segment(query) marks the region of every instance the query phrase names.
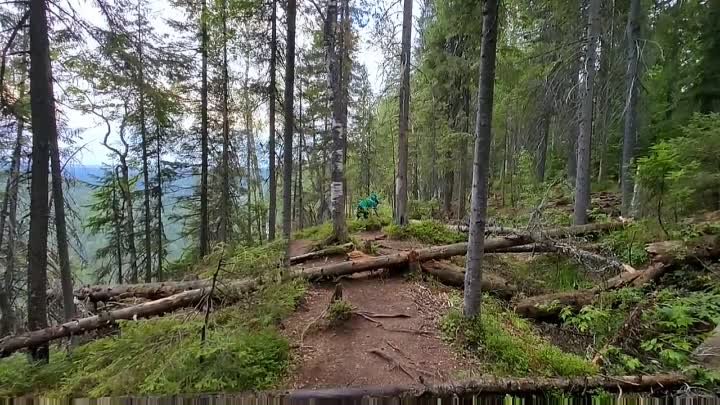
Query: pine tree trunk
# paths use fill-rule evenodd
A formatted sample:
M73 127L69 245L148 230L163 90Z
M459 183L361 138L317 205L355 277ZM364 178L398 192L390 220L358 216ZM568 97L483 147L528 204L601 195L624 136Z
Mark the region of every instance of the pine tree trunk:
M335 35L337 19L337 0L328 0L325 31L325 39L328 83L328 87L332 109L332 122L330 130L332 135L330 204L333 223L333 239L340 244L347 241L348 237L344 211L345 207L344 180L344 149L345 151L342 116L342 98L340 90L340 82L341 67L335 47Z
M227 39L227 0L223 0L222 19L223 73L222 124L223 137L222 152L222 179L221 204L222 208L220 232L219 239L224 242L227 242L229 237L230 207L230 174L229 155L230 147L229 124L228 109L229 85Z
M62 171L56 130L50 133L50 146L52 181L52 194L54 202L55 218L56 238L60 270L60 276L63 293L63 317L67 321L73 318L75 314L74 302L72 296L73 287L72 272L70 265L67 228L66 220L64 195L62 187Z
M399 118L398 149L398 164L396 176L395 207L394 222L398 225L406 225L408 220L407 216L408 156L408 129L410 102L410 56L412 21L412 14L413 0L403 0L402 44L400 61L401 71Z
M540 126L540 142L538 147L536 169L536 177L538 182L543 183L545 180L547 153L550 123L551 118L549 113L545 113L541 119Z
M291 221L292 205L292 172L293 160L292 151L294 127L294 87L295 65L296 0L288 0L286 16L287 20L287 34L286 47L285 70L284 109L284 137L283 160L283 234L286 239L290 240L292 225Z
M587 39L587 45L584 72L585 76L582 88L579 132L577 150L577 162L574 211L574 223L578 225L587 223L590 202L591 172L591 153L594 100L593 101L594 87L594 80L596 72L597 50L600 31L600 10L601 0L589 0Z
M15 327L15 314L12 307L14 274L15 270L15 251L17 216L17 204L18 198L20 169L22 156L24 121L18 116L16 142L13 152L9 174L5 190L5 197L3 201L2 214L0 218L0 250L2 248L6 224L8 225L8 234L5 258L5 271L0 289L0 337L12 333ZM24 95L24 81L20 82L20 100Z
M123 221L118 199L113 187L112 194L112 202L113 218L116 237L116 241L115 252L117 264L117 279L119 284L124 283L123 272L123 268L122 223ZM120 185L120 177L117 172L117 166L114 172L114 178L115 186Z
M135 241L135 233L134 229L135 225L133 203L133 193L130 187L129 169L125 155L120 158L122 177L122 183L121 185L124 196L124 204L126 219L126 236L128 240L128 247L130 258L130 263L131 271L130 282L134 283L138 283L138 272L137 253Z
M142 154L142 158L144 210L144 246L146 259L145 260L145 282L152 282L152 231L151 226L152 214L150 201L151 197L149 165L148 141L146 121L144 68L142 36L143 35L139 34L138 43L138 78L137 89L139 96L139 112ZM141 29L141 16L138 14L138 29Z
M471 216L465 279L464 302L464 315L469 318L479 316L482 296L481 286L482 282L482 262L484 251L484 235L486 222L490 147L491 143L492 115L496 56L498 0L485 0L483 7L483 34L482 38L477 110L475 134L475 147L474 156Z
M46 328L48 323L46 294L47 288L48 219L49 215L48 192L48 183L50 143L51 138L56 138L57 132L55 117L55 104L53 92L48 32L47 7L45 0L30 0L30 57L31 61L30 81L32 133L32 159L30 200L30 223L28 247L28 300L27 304L28 322L27 326L30 330ZM47 362L49 358L49 349L47 344L41 344L30 349L34 360Z
M639 0L630 0L630 9L628 15L628 20L626 33L628 50L627 48L628 66L626 74L627 98L625 112L625 117L623 143L623 150L621 171L622 213L625 216L630 216L631 212L631 205L634 188L631 163L634 157L635 141L637 129L638 79L638 43L640 31L640 27L639 22L641 5Z
M201 139L201 168L200 191L200 219L199 242L199 254L202 258L209 253L209 222L208 199L208 176L209 172L208 161L209 150L208 141L208 69L207 65L209 41L208 39L207 22L208 17L207 0L202 0L202 6L200 18L201 30Z
M270 65L269 102L269 139L268 144L269 166L269 201L268 224L268 240L275 240L275 234L277 210L276 205L277 196L275 136L276 85L276 59L277 49L276 14L277 0L272 0L271 23Z
M296 205L298 212L298 228L302 230L304 226L303 199L303 157L304 139L303 114L302 105L303 97L302 80L299 80L299 100L298 98L299 106L299 136L298 159L298 200Z
M158 281L162 282L164 279L163 271L164 251L164 229L162 217L163 211L163 204L162 202L163 194L161 154L162 150L161 148L162 142L160 132L158 129L156 136L157 146L157 160L156 164L157 168L157 198L156 213L158 224L156 232L157 252L157 264L156 277Z

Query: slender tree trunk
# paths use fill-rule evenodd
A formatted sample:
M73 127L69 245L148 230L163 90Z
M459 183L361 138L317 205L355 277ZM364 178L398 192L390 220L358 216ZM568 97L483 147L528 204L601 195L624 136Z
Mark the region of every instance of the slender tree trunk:
M486 222L490 147L492 134L492 117L496 53L498 0L485 0L483 7L483 32L481 48L480 74L478 93L478 103L476 120L471 215L465 280L464 301L464 315L469 318L480 316L480 311L482 295L481 289L482 277L482 261L484 250L484 234Z
M163 196L162 171L162 163L161 159L162 153L162 143L160 130L158 130L156 135L157 149L156 161L157 171L157 200L156 213L158 224L156 232L157 232L157 274L156 276L158 281L163 281L164 277L163 271L164 251L164 229L162 217L163 211L163 204L162 200Z
M335 36L337 17L337 0L328 0L325 31L325 39L328 83L328 87L332 109L332 123L331 127L332 139L331 169L330 205L333 221L333 238L340 243L347 242L348 236L344 212L345 206L344 181L344 140L342 114L342 99L340 85L341 64L335 49Z
M407 213L408 149L408 127L410 103L410 55L412 23L412 14L413 0L403 0L402 48L400 61L401 67L400 99L399 116L398 151L398 164L396 176L395 207L394 222L398 225L407 225Z
M299 229L304 229L303 197L303 157L304 139L303 114L302 105L303 97L302 80L299 80L299 100L298 98L299 106L299 137L298 160L298 199L297 203L298 217L298 225Z
M229 91L228 90L229 85L227 39L227 0L224 0L222 7L222 22L223 70L223 87L222 110L222 129L223 133L222 156L222 189L221 202L222 210L220 232L219 239L224 242L228 242L229 234L230 210L230 166L229 162L230 144L229 127L228 104Z
M288 0L287 7L287 33L286 48L285 71L284 112L285 128L284 126L283 173L283 234L286 239L290 240L292 226L291 222L292 172L293 161L292 152L294 125L294 96L295 56L296 1L297 0Z
M268 224L268 240L275 240L275 234L277 210L276 206L277 194L276 169L275 132L276 89L276 59L277 49L276 14L277 0L272 0L271 23L270 65L269 102L269 139L268 143L269 155L269 201Z
M51 131L50 146L52 181L52 194L54 202L55 218L56 238L60 270L61 283L63 294L63 315L65 320L68 321L74 317L75 313L74 303L72 295L73 289L72 271L70 265L64 194L62 187L62 172L57 135L57 131L54 131L55 137Z
M138 56L138 78L139 112L142 154L142 159L144 206L144 246L146 259L145 260L145 282L152 282L152 230L151 226L152 214L150 202L151 197L149 165L148 141L146 121L145 98L144 66L143 53L142 34L138 34L138 42L137 46ZM141 31L141 18L140 11L138 11L138 28Z
M112 202L113 218L116 237L116 241L115 250L117 266L117 276L118 284L124 284L123 271L123 248L122 243L123 239L122 235L122 223L123 221L118 199L114 187L112 193ZM117 173L117 167L114 172L114 178L115 186L120 185L120 178Z
M201 22L201 127L201 168L200 191L200 219L199 242L199 254L202 258L209 253L209 222L208 199L208 157L209 153L208 138L208 74L207 70L208 48L209 44L207 22L208 17L207 0L202 0L202 6L200 18Z
M347 139L348 131L348 118L349 86L352 68L349 56L349 50L351 46L349 15L349 0L340 0L341 9L339 30L341 35L339 39L339 85L341 97L341 112L343 155L343 167L347 167L348 147L348 143ZM345 197L345 207L349 213L351 199L348 190L347 178L343 177L343 194Z
M5 257L5 272L3 276L3 283L0 289L0 336L5 336L13 332L15 324L15 314L12 307L14 274L15 270L15 254L17 207L20 169L22 156L24 121L18 116L16 142L14 148L3 202L2 213L0 217L0 249L2 248L6 224L7 220L8 230L7 246ZM20 100L24 95L24 81L20 82Z
M585 76L581 103L579 132L577 150L577 161L574 215L574 223L578 225L587 223L590 202L591 172L591 152L593 115L594 103L593 99L594 81L596 71L595 67L597 59L597 49L600 31L600 0L589 0L587 42L584 72Z
M638 46L637 41L639 40L640 28L639 22L641 5L639 0L631 0L626 33L627 37L627 47L628 66L626 74L627 98L625 113L625 118L623 142L623 150L621 171L622 209L623 216L631 216L631 203L634 189L631 164L634 157L635 141L637 129L637 115L638 93L637 83L638 79Z
M126 222L126 236L128 239L128 248L130 256L131 277L130 278L131 283L138 283L138 273L137 252L135 242L135 233L134 229L135 223L134 219L133 198L133 192L130 185L129 168L125 157L124 156L120 158L122 177L122 188L124 196L125 214L127 219Z
M47 4L44 0L30 0L30 85L32 130L33 138L30 201L30 223L28 247L28 300L27 304L28 322L27 326L29 330L44 329L48 326L46 293L47 287L48 219L49 215L48 194L48 184L50 141L58 136L55 117L55 102L53 93L48 31L48 22L46 14ZM47 362L49 359L49 348L47 344L42 344L29 350L33 360Z
M551 118L550 114L547 113L542 116L540 124L540 142L538 147L536 169L536 173L537 181L541 183L545 181L546 164L550 122Z

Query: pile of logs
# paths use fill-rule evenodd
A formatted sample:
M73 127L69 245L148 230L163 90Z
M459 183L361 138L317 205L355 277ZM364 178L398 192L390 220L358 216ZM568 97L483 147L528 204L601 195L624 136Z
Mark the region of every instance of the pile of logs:
M111 302L132 297L138 297L150 300L143 303L105 312L47 328L0 339L0 357L7 356L15 351L94 330L113 323L118 320L133 320L155 316L200 304L208 297L212 280L194 280L188 281L106 286L89 286L75 290L75 298L80 301L99 302ZM517 305L517 311L525 316L540 319L557 315L557 308L568 306L579 308L592 302L595 296L603 291L628 285L640 286L656 279L681 260L671 254L668 249L655 246L652 264L645 269L640 271L611 259L573 247L565 243L556 243L558 239L614 230L622 227L622 223L603 223L562 228L540 232L519 232L486 239L484 248L487 253L499 252L521 246L531 246L603 263L604 267L624 271L603 286L577 292L546 295L526 299ZM342 254L352 249L352 245L345 245L293 258L289 261L295 265L282 274L285 279L302 278L312 282L335 279L339 277L361 272L371 272L379 269L418 268L447 284L462 287L464 283L464 269L440 260L466 254L467 242L449 245L431 247L387 255L305 267L299 263L328 255ZM216 298L230 304L243 295L257 289L267 280L258 278L238 280L221 283ZM486 275L483 281L483 289L508 299L516 294L517 288L503 279ZM682 260L700 260L705 257L718 257L720 252L720 245L714 241L688 250Z

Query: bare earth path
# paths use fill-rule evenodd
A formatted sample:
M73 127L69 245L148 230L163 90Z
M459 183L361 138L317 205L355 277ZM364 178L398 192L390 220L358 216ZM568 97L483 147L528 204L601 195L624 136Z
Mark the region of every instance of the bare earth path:
M423 382L448 382L462 370L471 368L466 360L458 357L441 339L437 326L439 318L449 305L448 290L431 288L419 282L405 280L401 277L384 278L374 278L342 280L344 299L351 303L357 311L386 314L406 314L408 318L377 318L383 326L356 315L342 325L333 327L319 324L305 334L302 348L296 350L296 367L286 384L288 388L315 388L335 386L356 386L398 384L419 384ZM302 331L326 309L333 293L334 286L311 286L305 301L292 317L284 322L287 334L293 343L298 343Z

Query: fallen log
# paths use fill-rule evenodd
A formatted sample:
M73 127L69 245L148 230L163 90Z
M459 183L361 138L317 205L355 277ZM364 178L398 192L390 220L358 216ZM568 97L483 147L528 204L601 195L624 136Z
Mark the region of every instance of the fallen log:
M557 253L574 259L583 264L594 264L600 271L609 270L633 272L637 270L629 265L612 258L608 257L580 248L568 244L560 243L553 243L545 242L543 243L534 243L526 245L515 246L494 251L493 253Z
M550 294L532 297L519 302L516 307L516 312L527 317L539 319L545 319L556 318L565 306L577 311L592 302L599 293L628 286L639 288L659 279L668 272L679 265L713 260L720 258L720 236L705 236L690 242L674 241L657 242L649 244L646 249L651 258L651 264L641 271L623 273L608 280L605 285L583 290L560 294Z
M451 383L433 385L397 386L376 386L356 388L347 388L305 389L276 392L272 394L287 400L330 399L336 400L349 399L355 399L365 397L409 397L432 396L438 397L455 396L465 396L483 394L521 394L544 393L555 391L560 391L569 393L600 389L612 392L648 391L655 390L670 390L683 386L689 382L688 378L679 374L656 374L640 376L604 376L557 378L539 377L509 378L490 376L482 376L473 380Z
M194 280L189 281L118 285L109 285L87 286L75 291L75 298L82 301L87 300L94 302L105 302L121 298L140 297L155 299L166 297L185 291L209 286L210 280ZM592 233L620 229L624 224L617 222L573 226L538 232L526 232L514 235L485 239L485 252L491 253L499 250L542 241L547 239L586 235ZM312 277L321 278L349 274L359 271L365 271L401 265L407 262L409 251L395 254L376 257L364 258L361 264L357 261L349 261L316 267L300 268L300 272L314 271L320 273ZM415 251L419 262L430 260L447 259L454 256L465 255L467 251L467 242L419 249Z
M315 259L324 257L338 255L348 253L354 249L353 243L347 243L342 245L336 246L331 246L321 250L315 251L300 255L291 257L290 260L291 265L296 264Z
M707 368L714 371L720 371L720 323L716 327L700 345L693 351L692 356L698 363Z
M450 263L435 260L431 260L422 263L421 267L422 271L435 277L444 284L463 288L464 284L465 271L463 268ZM517 291L517 287L501 277L491 274L483 274L482 279L482 291L507 299L511 298Z
M33 331L0 339L0 357L6 357L14 352L24 348L36 347L49 341L81 334L112 324L118 320L134 320L164 314L182 308L194 306L201 302L206 296L207 288L186 291L167 297L116 310L106 312L93 316L70 321L65 323L38 330ZM238 297L240 293L252 291L259 286L259 280L244 280L235 282L226 286L225 297L226 301Z

